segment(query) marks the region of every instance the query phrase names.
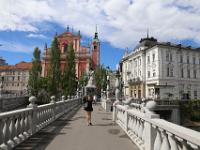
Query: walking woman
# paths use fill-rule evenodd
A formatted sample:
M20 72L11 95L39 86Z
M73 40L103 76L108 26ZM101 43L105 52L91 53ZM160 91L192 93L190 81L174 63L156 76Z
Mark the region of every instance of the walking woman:
M92 105L93 101L93 97L90 95L88 95L85 100L84 103L85 103L84 106L85 106L84 109L86 112L86 117L88 125L88 126L91 125L92 125L91 120L91 116L93 109Z

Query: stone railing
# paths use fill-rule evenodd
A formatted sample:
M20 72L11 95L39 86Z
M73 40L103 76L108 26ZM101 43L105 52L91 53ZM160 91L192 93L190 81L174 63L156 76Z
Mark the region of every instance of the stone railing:
M33 95L29 99L30 103L27 108L14 111L4 112L6 113L0 113L0 149L7 150L7 149L11 149L17 145L25 140L32 135L58 118L65 113L69 112L71 110L76 107L81 103L81 99L73 97L70 99L65 100L65 98L63 95L61 101L55 102L55 98L53 95L51 98L51 102L48 104L37 106L35 103L36 99Z
M162 119L159 119L159 115L156 114L152 112L154 106L153 106L152 102L148 102L145 107L141 105L137 104L132 104L131 106L125 105L118 105L114 106L113 116L113 120L117 122L117 123L126 133L131 139L139 148L141 150L196 150L200 150L200 133L196 131L187 128L174 124Z

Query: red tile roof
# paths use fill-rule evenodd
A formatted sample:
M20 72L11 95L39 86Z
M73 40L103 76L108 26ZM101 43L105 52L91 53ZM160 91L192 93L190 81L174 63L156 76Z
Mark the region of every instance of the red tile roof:
M24 69L31 69L32 65L32 62L27 62L21 61L23 62L20 62L15 65L14 65L0 66L0 70L11 70Z

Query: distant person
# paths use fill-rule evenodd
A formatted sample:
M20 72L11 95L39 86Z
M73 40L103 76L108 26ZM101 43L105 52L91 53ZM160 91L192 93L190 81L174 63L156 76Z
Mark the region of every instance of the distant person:
M85 100L84 103L84 109L86 112L86 117L88 126L92 125L91 120L91 116L93 109L92 105L93 101L93 97L90 95L88 95Z

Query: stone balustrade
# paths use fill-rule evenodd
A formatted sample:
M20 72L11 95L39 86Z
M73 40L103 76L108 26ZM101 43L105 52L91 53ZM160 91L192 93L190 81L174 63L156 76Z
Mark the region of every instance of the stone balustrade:
M63 96L61 101L56 102L54 96L51 97L51 103L43 105L38 106L35 104L36 100L37 99L33 96L32 95L29 99L30 103L27 108L14 111L4 112L6 113L0 113L0 149L7 150L7 149L11 149L28 138L29 137L37 132L41 129L45 127L65 113L69 112L69 111L81 104L81 99L76 97L71 97L71 99L64 100L66 99Z
M113 116L113 120L122 128L135 144L142 150L196 150L200 150L200 133L196 131L187 128L174 124L162 119L161 118L160 120L158 115L152 112L151 108L153 104L145 105L148 107L145 107L141 105L136 104L132 104L132 106L124 105L118 105L114 106Z

